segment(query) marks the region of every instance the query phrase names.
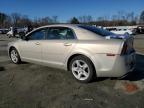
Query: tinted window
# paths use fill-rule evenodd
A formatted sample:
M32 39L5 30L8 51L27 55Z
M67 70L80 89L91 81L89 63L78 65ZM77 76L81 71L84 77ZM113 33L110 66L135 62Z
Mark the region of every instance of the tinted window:
M53 28L49 28L48 32L47 39L61 39L59 40L68 39L74 39L75 37L73 31L71 29L62 27L51 27Z
M110 32L110 31L98 28L91 26L78 26L80 27L87 30L97 34L101 36L105 36L114 35L114 33Z
M45 39L45 30L43 29L36 31L30 34L30 36L28 36L28 40L41 40Z
M110 31L114 30L112 31L116 31L116 28L106 28L106 30Z

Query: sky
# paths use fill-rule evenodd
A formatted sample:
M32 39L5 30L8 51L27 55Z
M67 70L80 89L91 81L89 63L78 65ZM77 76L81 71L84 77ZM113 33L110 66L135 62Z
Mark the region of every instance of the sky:
M1 0L0 3L0 12L3 12L8 14L15 13L19 13L23 15L27 15L31 18L35 18L49 16L58 16L59 20L63 22L65 22L69 19L74 16L77 17L85 15L90 15L94 17L92 18L96 18L102 16L110 16L115 14L119 11L129 12L133 12L137 15L139 15L144 8L144 0Z

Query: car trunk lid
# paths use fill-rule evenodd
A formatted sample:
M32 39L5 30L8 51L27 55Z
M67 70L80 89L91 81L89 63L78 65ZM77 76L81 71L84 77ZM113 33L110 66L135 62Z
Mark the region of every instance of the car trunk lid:
M121 54L129 54L135 52L133 45L134 39L131 35L125 34L123 35L116 35L106 36L106 39L120 39L124 40L124 41Z

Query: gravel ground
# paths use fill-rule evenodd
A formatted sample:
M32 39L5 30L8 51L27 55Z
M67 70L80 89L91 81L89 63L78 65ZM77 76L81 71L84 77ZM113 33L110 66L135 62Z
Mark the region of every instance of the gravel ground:
M122 79L98 78L94 82L87 84L82 84L76 81L72 76L70 72L65 71L47 67L33 64L25 63L18 65L12 64L8 57L6 49L7 43L17 39L9 39L4 35L0 35L0 108L101 108L105 107L106 108L144 108L144 101L143 103L144 97L144 55L137 54L136 58L137 58L136 68L134 72ZM144 35L136 35L134 45L137 51L144 54Z

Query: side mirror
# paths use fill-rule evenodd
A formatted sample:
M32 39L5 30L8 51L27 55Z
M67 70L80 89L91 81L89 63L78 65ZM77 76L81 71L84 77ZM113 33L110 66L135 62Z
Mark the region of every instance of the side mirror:
M25 33L19 33L19 35L22 40L26 40L26 38Z

